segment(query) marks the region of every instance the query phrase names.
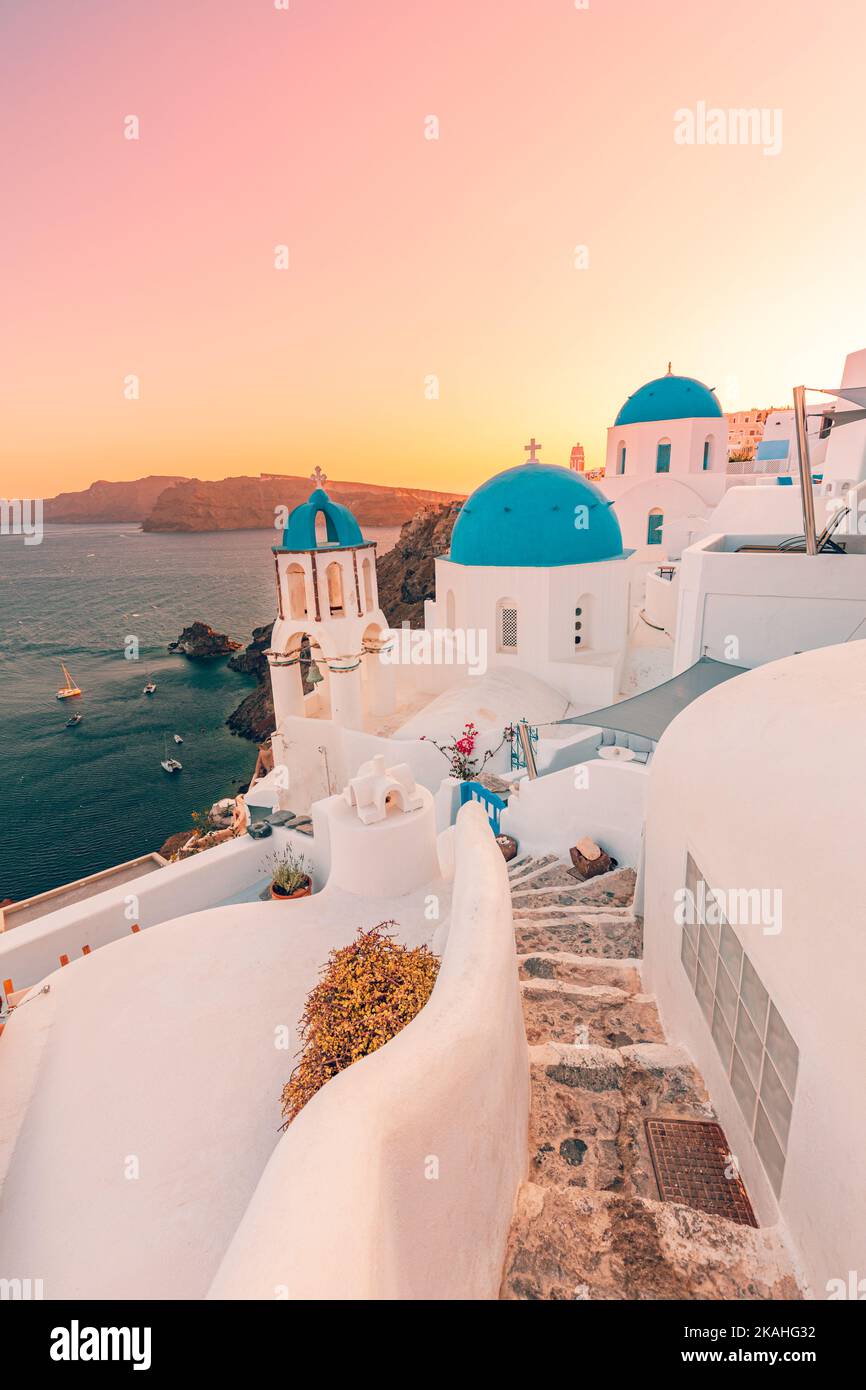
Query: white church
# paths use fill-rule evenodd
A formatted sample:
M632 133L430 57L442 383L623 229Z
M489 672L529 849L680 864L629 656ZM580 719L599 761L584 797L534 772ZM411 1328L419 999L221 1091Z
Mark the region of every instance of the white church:
M0 1119L0 1279L38 1270L44 1298L153 1299L786 1300L856 1298L866 1236L866 1194L855 1158L866 1145L864 969L859 840L866 765L866 551L859 517L866 484L866 351L847 359L824 453L802 459L807 491L775 477L728 486L724 418L710 389L670 373L631 396L612 428L604 488L530 456L480 485L461 508L447 555L436 557L436 592L410 645L379 608L374 546L316 473L310 498L291 513L272 552L276 620L268 656L276 716L269 768L239 801L237 833L169 863L152 854L2 910L0 1054L7 1083ZM382 921L406 947L426 946L441 962L430 1000L397 1036L331 1078L281 1133L276 1103L302 1039L304 1004L330 954ZM311 891L293 901L273 897L273 859L291 855L305 866ZM458 778L440 751L472 723L476 767ZM673 556L658 538L677 516L709 527ZM665 559L669 576L634 585L646 547ZM613 1262L610 1250L639 1228L641 1259ZM684 1162L663 1147L675 1131Z

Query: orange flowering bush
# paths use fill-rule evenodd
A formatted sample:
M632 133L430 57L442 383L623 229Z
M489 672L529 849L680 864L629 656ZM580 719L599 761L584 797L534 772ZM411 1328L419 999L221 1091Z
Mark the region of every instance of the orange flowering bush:
M428 1001L436 979L440 961L425 946L410 949L395 941L389 929L397 925L392 920L365 931L361 929L351 945L331 952L321 979L307 997L301 1031L304 1045L297 1064L281 1095L284 1129L310 1099L333 1076L380 1048L410 1022Z

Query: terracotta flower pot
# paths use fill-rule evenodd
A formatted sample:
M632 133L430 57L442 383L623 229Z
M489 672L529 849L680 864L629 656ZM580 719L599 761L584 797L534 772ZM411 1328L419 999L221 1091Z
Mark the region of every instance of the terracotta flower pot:
M287 901L311 895L312 889L312 882L308 875L303 885L295 890L291 893L287 893L280 889L272 882L270 889L270 895L273 900L283 901Z

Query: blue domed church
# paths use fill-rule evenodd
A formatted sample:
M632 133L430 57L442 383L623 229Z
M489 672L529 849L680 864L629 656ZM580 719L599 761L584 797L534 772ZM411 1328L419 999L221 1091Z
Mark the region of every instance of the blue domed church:
M625 542L635 553L636 561L657 562L678 557L722 496L727 485L728 425L715 391L694 377L675 375L669 363L667 374L647 382L625 400L608 432L605 472L602 488L607 498L615 502Z
M569 469L538 462L533 442L530 461L500 472L476 489L463 505L454 526L449 556L436 559L436 599L427 604L427 630L474 631L485 634L488 669L526 670L561 693L566 700L587 707L616 699L628 635L629 567L618 520L612 502L592 483Z

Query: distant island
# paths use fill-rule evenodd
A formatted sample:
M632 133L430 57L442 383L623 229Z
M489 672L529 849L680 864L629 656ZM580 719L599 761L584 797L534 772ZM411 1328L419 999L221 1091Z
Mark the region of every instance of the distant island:
M312 484L307 476L264 474L254 477L232 477L211 482L170 475L155 475L128 482L97 481L84 491L63 493L45 502L45 520L59 523L139 523L146 532L201 532L225 530L270 529L278 507L292 508L308 498ZM359 482L328 482L327 491L334 501L350 506L361 526L377 527L402 525L422 508L463 499L461 494Z

